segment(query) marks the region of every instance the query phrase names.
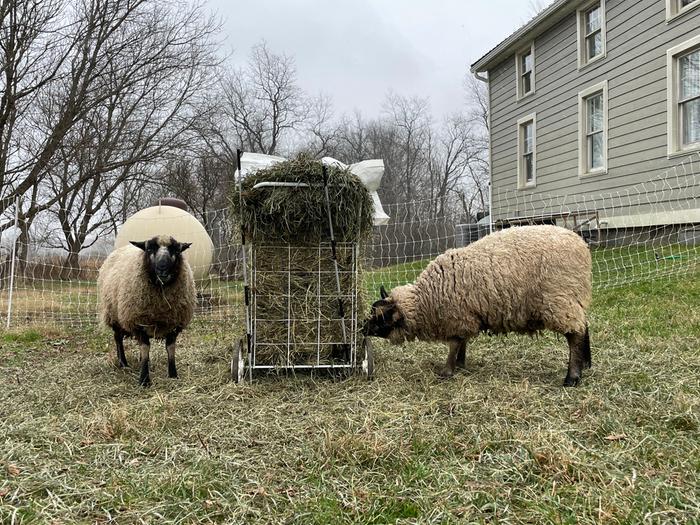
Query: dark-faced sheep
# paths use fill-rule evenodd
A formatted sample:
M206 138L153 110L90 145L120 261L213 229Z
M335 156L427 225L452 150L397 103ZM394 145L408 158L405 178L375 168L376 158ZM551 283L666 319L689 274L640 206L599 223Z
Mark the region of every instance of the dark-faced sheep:
M177 377L175 359L176 337L191 321L196 303L196 293L192 270L181 254L189 247L190 243L181 243L168 236L158 236L143 242L133 242L112 252L105 261L99 271L98 283L100 302L100 315L102 322L113 330L119 366L128 366L124 350L124 338L132 336L140 343L140 385L150 386L149 362L150 338L164 339L168 357L168 374L172 379Z
M555 226L525 226L506 229L488 236L463 248L449 250L430 263L413 284L396 287L388 295L382 287L380 300L375 302L366 325L366 334L386 338L397 345L407 340L444 341L449 345L449 355L441 375L452 376L456 367L465 365L467 342L482 332L497 334L511 332L532 334L545 329L565 335L569 346L569 364L564 386L574 386L580 381L581 369L591 367L590 343L586 313L591 301L591 254L585 242L575 232Z

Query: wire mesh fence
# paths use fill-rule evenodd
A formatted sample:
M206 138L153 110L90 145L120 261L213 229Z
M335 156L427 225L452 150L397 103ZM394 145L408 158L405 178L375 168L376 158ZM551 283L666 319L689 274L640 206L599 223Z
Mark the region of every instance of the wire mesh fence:
M438 205L430 200L384 205L385 210L391 218L388 224L375 227L371 240L363 247L360 266L362 292L370 299L377 295L380 285L389 288L412 281L433 258L448 249L464 246L496 229L531 224L555 224L575 230L588 242L593 254L593 280L595 289L606 289L637 282L697 272L700 256L700 154L694 154L676 167L645 182L612 192L593 194L551 194L535 191L494 191L491 197L491 215L477 222L466 213L459 198L444 198ZM17 229L9 229L0 240L0 326L43 325L90 327L97 325L97 271L112 248L115 237L106 237L75 257L35 240L26 242ZM238 227L231 219L227 209L211 211L199 218L213 242L212 264L206 268L193 268L204 276L197 280L198 300L195 322L211 326L244 328L241 246L236 234Z

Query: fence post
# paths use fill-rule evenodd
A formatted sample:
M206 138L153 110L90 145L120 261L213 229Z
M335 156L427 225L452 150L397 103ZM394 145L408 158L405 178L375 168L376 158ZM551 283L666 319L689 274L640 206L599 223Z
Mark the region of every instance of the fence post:
M19 239L19 234L13 242L11 260L10 277L8 299L8 305L6 325L6 329L10 328L12 308L14 281L16 258L16 250ZM18 230L19 210L19 196L17 196L15 202L15 222L14 220L15 230Z

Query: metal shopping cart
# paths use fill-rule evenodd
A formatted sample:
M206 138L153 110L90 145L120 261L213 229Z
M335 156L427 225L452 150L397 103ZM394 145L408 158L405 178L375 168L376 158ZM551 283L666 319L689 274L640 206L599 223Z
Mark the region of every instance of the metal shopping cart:
M241 225L245 323L246 334L234 347L231 360L231 375L234 382L242 382L246 377L251 381L255 371L284 371L324 369L349 373L359 372L371 379L375 370L370 340L361 334L358 318L360 303L360 245L356 242L336 242L331 211L328 176L324 165L324 182L317 189L323 191L330 238L312 245L294 245L273 239L268 242L253 241L246 238L246 225ZM306 182L258 182L253 188L283 188L292 192L311 187ZM243 200L241 180L242 175L239 151L238 156L238 181L239 199Z

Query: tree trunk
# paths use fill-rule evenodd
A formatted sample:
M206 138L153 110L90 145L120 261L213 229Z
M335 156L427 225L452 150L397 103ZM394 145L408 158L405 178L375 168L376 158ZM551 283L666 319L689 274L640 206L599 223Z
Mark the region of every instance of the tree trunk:
M28 264L28 251L30 240L29 230L33 219L25 219L19 221L19 225L20 233L18 239L17 251L16 258L17 256L16 266L18 275L24 275Z
M79 254L82 247L81 244L75 241L70 241L68 244L69 251L64 261L64 267L61 269L60 280L71 280L79 278L80 272Z

